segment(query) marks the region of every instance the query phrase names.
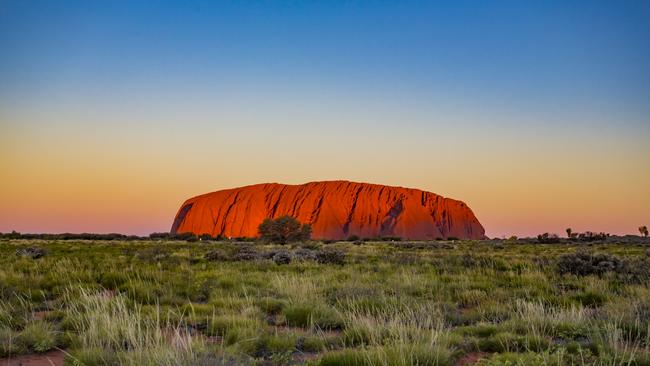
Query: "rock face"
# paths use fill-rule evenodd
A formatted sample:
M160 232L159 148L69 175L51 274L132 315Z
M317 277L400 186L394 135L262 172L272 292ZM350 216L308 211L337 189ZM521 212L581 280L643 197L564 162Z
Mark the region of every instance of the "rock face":
M266 218L274 218L285 215L293 216L303 223L312 224L313 239L345 239L353 235L361 237L384 237L388 236L422 240L453 237L464 239L483 239L486 232L466 203L416 189L343 181L310 182L302 185L289 185L273 183L248 186L209 193L191 198L184 202L176 216L171 229L172 233L190 232L200 234L220 235L224 237L258 237L258 226Z

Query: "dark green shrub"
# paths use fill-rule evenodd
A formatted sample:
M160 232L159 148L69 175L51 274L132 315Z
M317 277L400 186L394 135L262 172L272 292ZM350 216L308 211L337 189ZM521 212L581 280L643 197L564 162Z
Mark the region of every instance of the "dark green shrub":
M209 234L205 233L198 236L198 240L203 241L211 241L215 239Z
M291 242L304 241L309 240L311 236L311 226L308 224L301 224L296 218L289 216L282 216L275 219L267 218L260 224L259 229L260 238L264 241L273 243L284 244Z

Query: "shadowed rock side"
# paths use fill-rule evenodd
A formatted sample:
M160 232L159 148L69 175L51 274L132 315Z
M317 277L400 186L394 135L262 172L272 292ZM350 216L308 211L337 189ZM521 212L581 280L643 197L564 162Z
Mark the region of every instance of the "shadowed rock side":
M486 232L466 203L416 189L343 181L310 182L302 185L261 184L219 191L194 197L184 202L177 214L171 229L172 233L191 232L197 234L207 233L213 236L236 237L257 237L259 224L266 218L274 218L285 215L296 217L300 222L312 224L314 239L345 239L352 235L363 237L393 236L408 239L430 239L454 237L464 239L483 239Z

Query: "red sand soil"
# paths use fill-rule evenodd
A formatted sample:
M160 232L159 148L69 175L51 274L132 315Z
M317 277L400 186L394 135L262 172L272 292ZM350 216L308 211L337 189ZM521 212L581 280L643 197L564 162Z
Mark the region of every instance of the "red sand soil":
M472 352L474 353L469 353L460 358L456 364L456 366L464 366L473 365L477 363L477 362L487 356L487 353L483 352Z
M5 359L0 359L0 366L61 366L64 364L65 354L63 351L58 350L54 350L46 353L41 354L23 355Z
M190 232L200 234L220 235L226 237L257 237L259 224L266 218L275 218L285 215L296 217L300 222L311 224L313 232L312 237L316 239L345 239L352 235L363 237L395 236L400 238L422 240L453 237L464 239L481 239L485 237L484 229L471 210L465 203L416 189L343 181L311 182L303 185L261 184L219 191L194 197L184 202L177 214L171 229L172 233Z

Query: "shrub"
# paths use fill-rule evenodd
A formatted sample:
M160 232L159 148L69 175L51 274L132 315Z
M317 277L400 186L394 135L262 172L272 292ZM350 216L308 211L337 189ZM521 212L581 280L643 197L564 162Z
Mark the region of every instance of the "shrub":
M137 252L136 255L137 258L144 261L155 262L160 261L169 257L169 252L164 250L161 246L156 245L156 246L146 248Z
M261 239L267 242L283 244L291 242L310 240L311 234L311 226L308 224L301 224L297 219L290 216L282 216L275 219L266 218L258 228Z
M550 244L555 243L559 243L560 239L557 234L553 234L545 233L537 236L537 239L539 243Z
M149 238L152 240L168 240L172 238L172 236L170 233L166 232L154 232L149 235Z
M228 259L228 258L224 251L220 250L211 250L204 255L204 258L209 261L224 261Z
M618 273L629 283L642 284L650 282L650 260L647 258L635 258L635 259L627 261L618 269Z
M303 261L312 260L316 260L316 253L314 250L303 248L299 248L294 253L296 260Z
M276 264L281 265L285 265L290 263L292 258L291 257L290 253L286 251L282 251L275 253L275 254L272 259Z
M612 255L606 254L592 254L581 251L575 253L563 255L558 259L557 266L557 270L560 274L564 274L568 273L580 276L584 276L596 274L599 275L609 271L621 271L625 264L618 258Z
M588 242L596 241L600 240L604 240L606 239L608 235L607 234L602 232L600 233L596 233L588 231L586 232L577 234L577 238L579 241Z
M236 253L232 256L233 260L238 261L253 261L259 259L259 255L255 250L255 249L249 246L240 246L239 248L238 246Z
M321 264L330 264L343 265L345 262L345 253L341 250L322 250L316 253L316 261Z
M198 236L198 240L203 241L209 241L214 240L216 239L209 234L205 233L206 234L200 234L202 235Z
M16 250L16 255L32 259L37 259L43 257L46 253L44 249L37 247L29 247L25 248L21 248Z

